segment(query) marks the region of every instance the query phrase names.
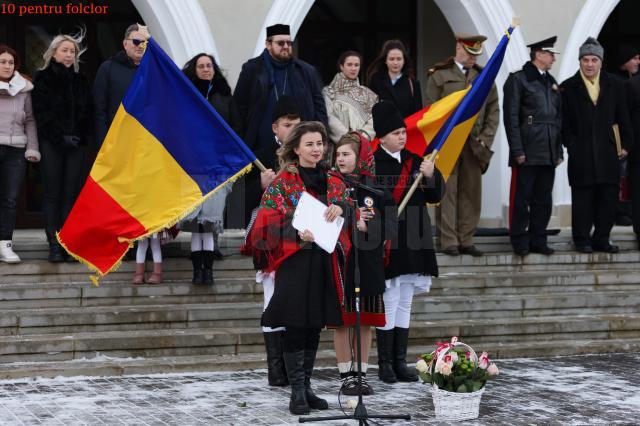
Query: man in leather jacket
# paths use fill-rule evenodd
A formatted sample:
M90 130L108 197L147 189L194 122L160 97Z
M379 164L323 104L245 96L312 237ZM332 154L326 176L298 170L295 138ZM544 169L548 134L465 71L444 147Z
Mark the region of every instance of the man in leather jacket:
M531 252L550 255L555 251L547 245L546 229L552 212L552 195L555 173L555 167L563 162L563 150L561 140L561 97L556 80L549 73L558 52L554 50L556 36L530 45L531 61L527 62L520 71L511 74L504 85L504 123L510 148L509 165L512 169L512 190L509 213L510 217L510 236L514 252L518 255L524 256Z

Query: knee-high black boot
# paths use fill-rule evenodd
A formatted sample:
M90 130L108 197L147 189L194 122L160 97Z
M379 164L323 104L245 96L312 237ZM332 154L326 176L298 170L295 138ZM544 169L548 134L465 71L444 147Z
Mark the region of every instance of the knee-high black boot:
M205 285L214 285L213 268L214 256L213 251L202 251L203 267L203 278L202 283Z
M378 356L378 362L379 368L378 375L380 380L386 383L396 383L398 380L393 368L394 340L394 329L386 330L376 329L376 336Z
M203 271L204 273L202 262L202 251L193 251L191 254L191 258L193 266L193 273L192 284L203 284Z
M268 382L270 386L285 386L289 384L287 378L283 356L282 343L283 331L279 331L275 332L263 332L267 357L268 375Z
M409 329L396 327L394 330L394 356L393 369L398 380L402 382L414 382L418 381L418 377L416 373L412 372L406 367L406 361Z
M290 413L296 415L304 415L309 413L309 405L306 398L305 385L305 372L304 368L305 350L300 350L296 352L284 352L283 355L287 372L288 379L291 385L291 394L289 406Z
M328 409L328 402L325 400L316 396L311 388L310 382L313 371L317 350L317 345L315 349L305 349L304 354L304 363L305 379L304 381L306 398L310 408L321 410L325 410Z

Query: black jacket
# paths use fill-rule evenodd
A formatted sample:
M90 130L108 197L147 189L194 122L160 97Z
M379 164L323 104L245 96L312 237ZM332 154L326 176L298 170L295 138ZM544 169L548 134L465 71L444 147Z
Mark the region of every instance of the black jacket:
M397 237L392 239L391 253L389 265L385 269L386 280L408 274L418 274L438 276L438 268L433 243L431 224L426 203L438 203L444 193L445 185L444 180L437 168L435 174L431 179L424 179L423 184L414 192L405 209L397 219ZM376 169L375 187L386 190L392 193L400 177L403 165L411 158L413 161L409 178L405 183L401 200L412 184L415 176L419 173L419 167L422 162L422 158L405 150L401 152L402 164L385 152L382 148L378 147L374 154Z
M387 72L372 75L368 85L369 88L379 96L379 100L386 100L394 103L404 118L409 116L423 108L421 85L418 81L403 74L393 86Z
M37 72L34 78L34 89L32 93L33 109L38 131L38 139L57 145L62 145L63 135L73 135L79 137L81 145L87 145L92 133L92 107L89 83L86 77L80 73L76 73L72 67L67 68L52 59L49 66L45 69Z
M94 83L93 92L95 108L95 128L98 145L101 145L122 100L135 74L137 67L122 49L109 59L102 63L97 72Z
M561 97L556 80L548 72L544 77L531 62L527 62L521 70L511 74L504 85L504 124L510 148L509 166L516 166L515 158L522 155L526 156L525 166L555 165L558 160L563 158L563 151L561 137Z
M624 89L624 82L601 70L600 81L600 94L596 106L591 100L579 71L573 76L561 84L562 100L562 140L568 151L568 175L570 185L579 187L597 184L608 184L619 185L620 169L612 125L619 124L622 146L629 153L633 146L633 136Z
M640 75L637 75L632 78L625 81L625 86L626 90L625 90L634 136L634 142L639 140L634 146L629 155L629 161L633 163L640 163Z
M243 65L234 93L234 98L242 121L244 132L243 138L248 147L253 150L259 146L259 132L267 102L271 101L271 95L273 87L267 67L264 63L263 54L248 61ZM328 122L325 102L321 91L322 85L316 69L311 65L301 60L293 58L291 65L289 77L303 94L296 94L294 98L300 114L301 120L305 121L310 120L320 121L326 126Z

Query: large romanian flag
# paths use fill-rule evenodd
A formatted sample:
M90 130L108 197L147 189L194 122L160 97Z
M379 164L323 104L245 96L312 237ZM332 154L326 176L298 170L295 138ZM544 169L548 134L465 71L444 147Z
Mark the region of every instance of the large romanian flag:
M437 165L445 180L449 177L458 159L463 147L488 96L502 63L510 37L515 27L509 27L493 54L479 76L466 88L449 95L410 116L405 119L407 127L407 142L405 148L414 153L421 156L428 154L437 149Z
M115 268L134 240L140 239L175 223L195 208L220 187L250 170L254 155L224 121L155 42L149 38L143 59L116 114L85 184L58 237L68 252L102 276Z

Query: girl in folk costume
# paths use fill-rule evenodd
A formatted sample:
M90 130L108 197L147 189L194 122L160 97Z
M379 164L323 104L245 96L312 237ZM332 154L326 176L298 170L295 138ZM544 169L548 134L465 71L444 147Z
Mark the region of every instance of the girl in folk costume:
M297 231L292 227L293 214L302 193L306 191L329 206L325 214L326 221L332 222L344 213L348 205L345 185L338 177L329 175L318 164L322 159L327 139L325 127L320 122L302 122L292 129L283 145L278 151L281 170L265 192L252 228L248 236L248 241L257 257L263 257L263 272L275 271L275 291L262 317L262 325L272 327L286 327L283 337L284 357L288 378L292 388L289 409L292 414L307 414L310 408L327 409L328 405L326 401L317 397L311 389L310 382L319 341L320 330L325 326L337 327L342 325L344 311L341 306L343 287L342 279L344 275L343 266L351 246L346 228L342 231L335 251L330 255L314 243L314 236L309 230Z
M378 96L370 89L360 84L358 77L361 69L362 57L360 53L353 51L346 51L340 57L338 63L339 71L328 86L323 89L323 93L327 109L329 137L333 143L337 143L343 135L350 131L357 131L371 140L375 137L371 109L378 100Z
M162 281L162 254L161 245L171 241L179 232L175 226L170 228L166 228L159 232L153 234L149 237L138 241L136 252L136 265L132 284L142 284L146 282L148 284L160 284ZM151 247L153 262L153 271L146 279L144 276L146 260L146 255L149 247Z
M385 274L383 261L384 247L383 240L392 237L388 234L396 229L397 208L388 190L383 192L384 196L377 196L362 188L357 193L358 199L362 199L364 205L359 206L360 218L357 223L358 232L352 238L357 249L360 279L361 341L360 349L362 364L362 394L367 395L374 393L371 387L364 379L368 364L368 357L372 339L372 326L385 326L385 313L383 295L385 288ZM355 319L355 259L353 254L348 261L347 276L345 288L345 308L346 312L345 325L334 330L334 343L340 376L343 380L342 393L346 395L357 395L358 391L356 355L357 341L354 331ZM367 138L356 132L348 132L336 144L336 166L348 182L361 183L369 186L374 184L375 164L371 145Z
M407 348L412 300L414 293L427 292L431 285L431 276L438 276L438 269L433 244L431 226L426 204L439 202L444 191L444 181L441 174L434 166L433 162L426 160L404 149L406 142L406 126L400 114L393 104L384 101L374 105L373 112L375 128L381 143L374 154L377 173L377 187L385 187L391 191L395 203L399 205L418 174L423 174L422 183L411 197L405 210L399 215L397 237L391 241L389 260L385 268L386 282L384 301L386 312L386 325L377 329L377 341L380 379L386 383L418 381L417 376L407 370L406 363Z

